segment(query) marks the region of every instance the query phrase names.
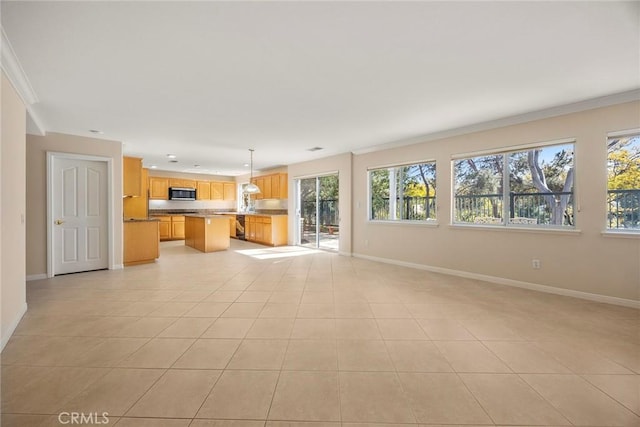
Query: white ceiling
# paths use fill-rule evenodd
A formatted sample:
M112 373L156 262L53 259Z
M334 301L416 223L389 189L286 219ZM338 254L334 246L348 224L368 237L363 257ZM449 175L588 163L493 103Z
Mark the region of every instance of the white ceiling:
M125 154L144 156L146 166L157 164L160 169L187 170L199 163L201 170L229 175L247 173L248 148L255 148L255 169L267 168L370 147L583 100L640 88L640 2L243 2L2 2L2 26L40 102L30 107L47 131L90 136L89 129L101 129L103 138L123 141ZM167 153L178 155L179 164L167 164ZM317 145L325 149L313 153L306 150Z

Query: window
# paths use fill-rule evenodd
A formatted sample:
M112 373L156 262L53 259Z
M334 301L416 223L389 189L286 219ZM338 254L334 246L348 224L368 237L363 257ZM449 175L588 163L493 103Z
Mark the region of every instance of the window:
M548 145L520 150L473 157L466 157L454 160L454 199L453 222L478 224L570 227L574 226L573 207L574 159L573 142L555 145Z
M436 219L436 165L433 161L421 163L373 169L369 171L370 205L370 220L415 221L432 221Z
M608 173L607 200L607 228L613 230L640 231L640 133L608 138L607 145L608 149L607 166Z

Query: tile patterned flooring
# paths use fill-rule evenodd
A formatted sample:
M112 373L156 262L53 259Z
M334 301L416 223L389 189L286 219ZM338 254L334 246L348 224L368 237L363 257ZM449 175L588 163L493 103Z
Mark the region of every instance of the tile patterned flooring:
M29 310L2 354L2 427L58 425L59 412L108 413L109 425L126 426L258 427L335 426L355 427L364 424L459 425L640 426L640 351L639 310L501 286L299 248L266 249L249 243L233 241L230 251L202 254L177 242L163 243L159 263L112 271L101 271L56 277L27 284Z

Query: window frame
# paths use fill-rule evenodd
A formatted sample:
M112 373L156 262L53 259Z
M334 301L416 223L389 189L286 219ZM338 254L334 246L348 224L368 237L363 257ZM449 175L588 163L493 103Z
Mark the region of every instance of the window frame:
M372 166L368 166L366 170L367 182L366 222L373 224L406 225L431 226L438 226L438 213L437 182L438 168L436 159L430 158L431 159L391 163ZM435 166L436 186L434 188L436 192L435 214L437 218L433 219L416 220L404 219L373 219L371 214L372 210L372 203L371 172L377 170L424 164L426 163L433 163Z
M635 128L626 130L607 132L605 140L605 201L603 217L603 228L602 235L607 236L634 238L640 238L640 228L636 229L628 229L608 228L608 209L607 194L609 190L608 185L609 168L608 165L608 152L607 148L608 142L611 138L633 136L631 135L636 135L640 136L640 128Z
M577 155L578 149L577 138L573 137L557 139L478 151L452 154L450 163L451 174L450 226L459 227L521 230L570 232L579 231L579 207L577 185ZM524 224L512 223L508 220L510 207L508 194L510 189L509 154L536 149L564 145L573 144L573 156L572 160L574 177L572 186L573 226L547 224ZM493 224L456 221L456 212L455 208L456 196L456 170L455 165L456 161L472 158L489 156L502 155L503 168L502 181L503 191L502 222Z

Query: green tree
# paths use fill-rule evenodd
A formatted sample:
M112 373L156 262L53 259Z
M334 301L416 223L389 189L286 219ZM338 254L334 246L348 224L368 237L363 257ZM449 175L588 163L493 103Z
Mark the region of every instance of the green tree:
M608 148L608 189L613 190L625 190L640 189L640 136L631 136L633 137L616 138L609 141Z

